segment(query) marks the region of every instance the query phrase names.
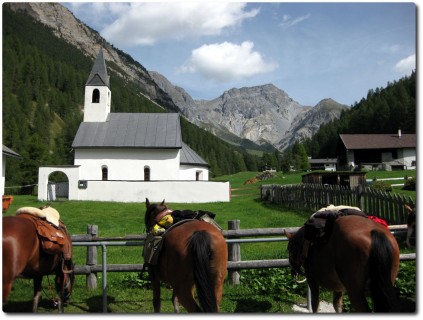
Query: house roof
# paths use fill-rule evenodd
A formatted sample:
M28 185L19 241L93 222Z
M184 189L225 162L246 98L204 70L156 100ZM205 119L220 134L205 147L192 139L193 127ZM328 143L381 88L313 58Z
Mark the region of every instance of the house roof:
M179 114L175 113L110 113L105 122L82 122L77 132L72 145L73 148L175 148L179 149L182 148L181 130L180 123Z
M337 164L337 158L327 158L323 159L310 159L308 160L310 164Z
M98 55L95 61L92 69L87 81L86 85L97 86L110 86L110 77L107 72L107 69L103 55L103 51L101 47L98 54Z
M412 148L416 148L417 139L416 134L401 134L400 136L397 134L341 134L340 137L347 150L362 149L393 149Z
M182 143L182 148L180 158L180 164L187 164L205 166L209 166L207 162L203 159L193 150L187 145L184 143Z
M21 159L22 159L22 156L11 149L4 145L2 145L2 151L3 155L16 158Z

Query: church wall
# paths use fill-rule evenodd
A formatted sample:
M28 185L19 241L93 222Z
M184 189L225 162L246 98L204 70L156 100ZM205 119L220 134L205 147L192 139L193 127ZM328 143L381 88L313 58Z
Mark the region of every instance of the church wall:
M202 181L208 181L209 179L209 171L206 167L202 167L191 165L181 165L180 168L179 179L182 180L196 180L197 174L199 175L199 180Z
M72 200L95 201L130 202L145 202L146 197L152 202L161 202L164 198L167 202L176 203L195 203L218 202L230 202L230 182L194 181L152 181L148 182L136 181L87 181L86 188L78 190L78 199L69 199Z
M108 176L108 180L144 180L144 167L150 168L150 180L179 180L179 149L128 149L116 148L114 149L79 149L75 150L75 156L74 165L81 165L80 174L80 180L102 180L102 168L107 166Z

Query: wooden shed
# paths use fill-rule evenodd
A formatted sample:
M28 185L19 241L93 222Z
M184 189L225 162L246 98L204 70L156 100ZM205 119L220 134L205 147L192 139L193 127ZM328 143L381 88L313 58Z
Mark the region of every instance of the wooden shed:
M320 184L325 185L325 184L332 185L338 185L348 187L352 189L360 185L364 189L366 185L366 172L344 172L340 171L334 172L329 172L313 172L302 175L302 183Z

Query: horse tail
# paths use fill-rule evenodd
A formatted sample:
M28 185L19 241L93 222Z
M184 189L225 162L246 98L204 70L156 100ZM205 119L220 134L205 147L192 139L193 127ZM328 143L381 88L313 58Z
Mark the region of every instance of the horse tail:
M392 245L387 237L384 233L373 230L371 232L371 246L369 258L370 286L370 291L374 306L374 312L383 312L396 311L397 305L396 293L391 280L393 261L393 249Z
M198 297L201 306L204 312L217 312L217 302L214 290L215 286L213 274L210 263L212 258L211 241L211 236L206 230L202 230L194 232L189 241L188 251L192 257L194 280L197 290Z

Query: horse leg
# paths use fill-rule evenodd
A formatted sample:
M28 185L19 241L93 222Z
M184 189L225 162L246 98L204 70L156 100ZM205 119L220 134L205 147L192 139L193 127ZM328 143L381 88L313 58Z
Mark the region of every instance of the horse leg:
M160 281L157 277L153 275L152 281L153 297L153 304L154 312L156 313L160 313L161 311L161 294Z
M181 287L180 287L175 291L175 295L176 295L178 300L184 307L189 313L199 312L203 312L195 300L194 297L194 286L190 287L185 285Z
M172 304L173 302L174 309L176 313L179 313L180 309L179 311L179 302L174 290L173 289L172 298Z
M343 304L343 300L342 299L343 295L342 291L334 291L333 294L333 305L336 312L337 313L342 313Z
M12 272L8 272L3 266L3 275L2 279L3 285L3 292L2 296L3 298L3 302L7 300L12 289L13 285L13 278L12 274L9 274Z
M358 290L354 292L348 292L348 295L350 300L351 306L354 312L371 312L371 310L369 307L367 300L363 291Z
M317 313L318 312L319 302L319 285L313 281L310 281L310 279L308 284L310 289L311 295L311 299L312 311L313 313Z
M34 278L33 282L34 284L34 289L33 306L32 310L34 314L35 313L37 312L39 302L41 298L41 291L42 281L42 277L37 277L39 278Z

